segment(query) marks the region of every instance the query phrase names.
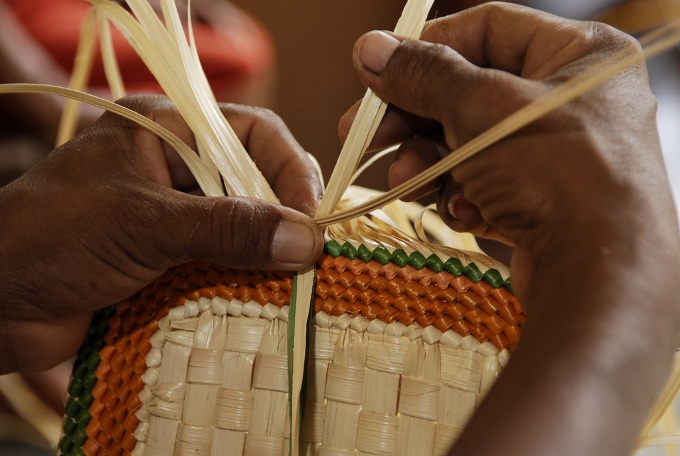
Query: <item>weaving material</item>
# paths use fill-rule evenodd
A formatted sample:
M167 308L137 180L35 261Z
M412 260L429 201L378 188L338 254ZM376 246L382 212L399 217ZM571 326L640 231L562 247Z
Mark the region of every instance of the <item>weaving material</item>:
M303 454L333 455L364 454L444 455L483 396L492 385L518 341L525 318L521 308L497 270L449 258L394 251L329 241L317 267L307 369L306 403L300 441ZM175 268L127 300L98 313L74 368L59 454L114 455L202 455L233 454L237 455L288 454L289 436L286 334L293 273L240 271L203 263L190 263Z

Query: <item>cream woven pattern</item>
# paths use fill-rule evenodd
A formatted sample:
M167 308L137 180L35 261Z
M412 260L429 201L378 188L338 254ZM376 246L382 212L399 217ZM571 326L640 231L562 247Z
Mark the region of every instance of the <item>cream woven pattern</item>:
M422 328L416 324L409 326L347 315L332 317L321 312L316 315L311 332L306 406L301 438L303 454L334 455L394 454L399 455L442 455L446 453L480 400L490 387L508 358L507 350L499 351L489 342L481 344L471 336L463 337L452 331L442 333L434 327ZM135 433L138 442L133 455L264 455L285 455L288 450L289 424L288 420L286 338L288 308L214 297L190 301L174 309L159 322L159 331L151 337L152 348L147 357L148 368L143 377L145 387L140 396L143 405L136 413L141 422Z

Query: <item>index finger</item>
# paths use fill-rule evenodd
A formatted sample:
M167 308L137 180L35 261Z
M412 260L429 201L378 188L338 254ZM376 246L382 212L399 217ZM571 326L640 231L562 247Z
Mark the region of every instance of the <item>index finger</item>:
M231 104L221 104L222 111L246 149L263 175L283 204L308 215L313 215L323 192L323 188L318 168L294 137L280 117L268 109Z

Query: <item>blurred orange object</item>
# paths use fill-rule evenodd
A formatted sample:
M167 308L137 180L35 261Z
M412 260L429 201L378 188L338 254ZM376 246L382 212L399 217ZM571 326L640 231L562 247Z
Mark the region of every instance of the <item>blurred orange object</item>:
M192 24L198 52L205 72L219 101L240 101L239 90L251 79L256 79L271 71L274 61L274 49L269 35L260 24L247 14L226 2L206 3L208 9L206 17L197 19ZM45 49L67 73L71 74L78 43L81 23L91 5L84 0L5 0L23 26ZM120 33L114 28L112 38L126 88L131 93L160 93L161 89L142 61ZM101 59L98 55L89 82L92 88L106 88L107 84Z

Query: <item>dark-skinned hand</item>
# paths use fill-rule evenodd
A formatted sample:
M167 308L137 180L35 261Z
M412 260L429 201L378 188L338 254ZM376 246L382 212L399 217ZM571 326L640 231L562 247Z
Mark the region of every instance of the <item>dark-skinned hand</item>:
M155 135L116 115L107 114L77 137L57 150L20 178L0 190L0 372L46 369L73 355L85 336L92 312L127 297L176 264L194 260L212 261L236 268L298 270L312 265L324 247L321 231L310 217L323 191L316 168L279 118L265 110L224 104L222 110L284 205L277 205L247 198L197 196L197 183L176 153ZM190 130L167 99L159 96L139 96L123 99L121 103L160 123L190 145L195 146Z

